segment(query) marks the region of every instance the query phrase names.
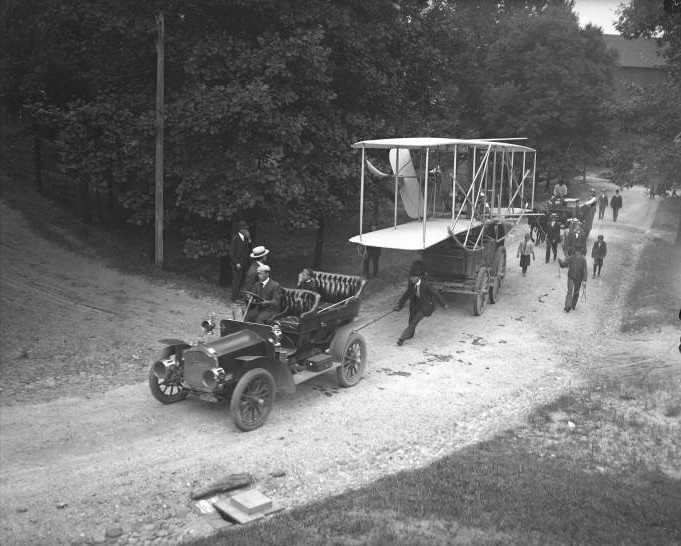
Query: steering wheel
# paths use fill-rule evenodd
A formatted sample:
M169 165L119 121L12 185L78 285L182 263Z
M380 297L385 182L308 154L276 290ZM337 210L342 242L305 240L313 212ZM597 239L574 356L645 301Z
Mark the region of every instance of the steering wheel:
M242 294L246 297L251 300L252 303L256 304L261 303L266 300L259 295L250 291L242 290Z

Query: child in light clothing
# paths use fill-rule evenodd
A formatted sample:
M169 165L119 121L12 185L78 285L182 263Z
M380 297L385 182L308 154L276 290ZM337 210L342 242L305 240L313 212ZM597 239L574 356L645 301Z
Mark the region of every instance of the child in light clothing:
M522 272L523 276L526 276L527 269L530 264L530 255L534 261L535 257L533 247L533 245L530 239L530 234L525 234L524 241L520 243L518 248L517 255L520 259L520 267L522 268Z

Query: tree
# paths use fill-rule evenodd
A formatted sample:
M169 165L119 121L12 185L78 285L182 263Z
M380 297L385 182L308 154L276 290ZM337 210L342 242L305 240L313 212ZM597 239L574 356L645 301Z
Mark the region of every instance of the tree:
M681 155L673 141L681 126L681 14L667 12L647 2L633 0L629 5L622 8L616 28L627 38L654 37L667 63L667 78L665 82L652 86L633 88L631 98L616 108L616 115L622 129L636 137L636 156L645 166L647 173L661 182L663 186L670 187L676 180L681 169Z
M543 10L515 13L504 22L497 41L491 45L486 61L487 81L484 95L485 107L484 121L488 132L495 134L525 135L538 150L540 161L553 172L565 176L572 176L590 155L595 155L607 134L608 102L612 94L612 75L613 57L607 50L599 29L591 26L580 29L575 15L569 5L550 5Z

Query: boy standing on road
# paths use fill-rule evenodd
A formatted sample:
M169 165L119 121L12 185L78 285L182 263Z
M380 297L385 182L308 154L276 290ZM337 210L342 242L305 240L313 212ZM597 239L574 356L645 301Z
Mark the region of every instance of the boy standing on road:
M531 243L530 238L531 238L530 234L525 234L524 238L524 242L520 243L518 248L517 255L520 259L520 267L522 268L522 272L523 276L526 276L526 271L530 264L530 255L534 260L535 258L532 241Z
M614 196L611 198L610 205L613 211L613 221L617 222L618 213L622 206L622 198L620 194L620 190L617 189Z
M397 341L397 345L400 346L407 340L413 338L416 327L421 320L426 317L431 315L435 309L434 300L436 300L444 309L448 309L448 305L438 291L434 289L427 284L420 259L413 262L409 272L409 283L407 289L400 298L393 310L400 311L409 298L409 321L407 327L400 336Z
M564 310L566 313L576 309L576 305L579 297L580 287L586 288L586 281L588 277L588 272L586 260L582 252L579 248L574 254L570 255L564 260L558 259L560 268L569 267L568 272L567 293L565 301Z
M603 264L603 260L607 253L607 246L604 240L604 236L599 234L597 240L593 246L591 255L594 261L593 264L593 278L595 278L597 274L600 276L601 270Z

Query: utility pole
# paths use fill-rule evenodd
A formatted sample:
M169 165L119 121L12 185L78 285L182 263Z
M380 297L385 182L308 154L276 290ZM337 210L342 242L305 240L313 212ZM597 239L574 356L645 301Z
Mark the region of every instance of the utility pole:
M155 265L162 268L163 264L163 214L164 210L163 203L163 140L164 118L164 18L162 12L156 17L157 29L157 39L156 43L157 55L157 82L156 105L156 145L155 168Z

